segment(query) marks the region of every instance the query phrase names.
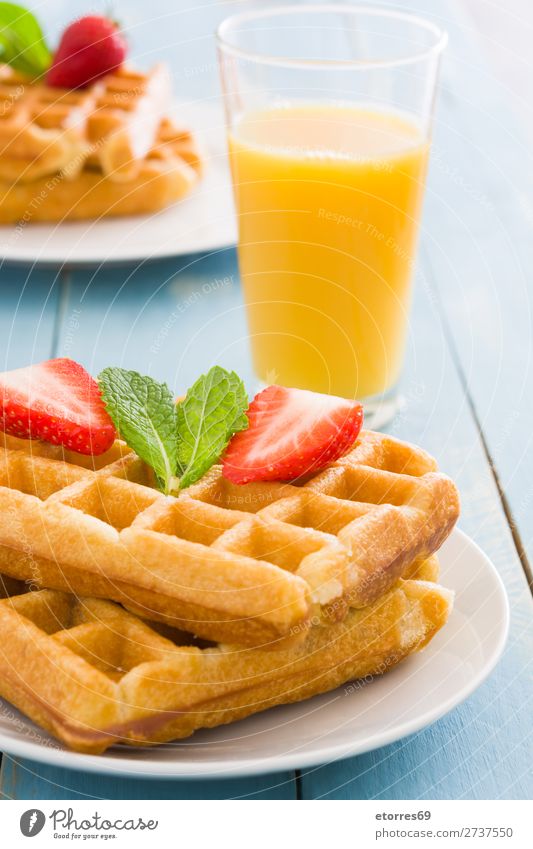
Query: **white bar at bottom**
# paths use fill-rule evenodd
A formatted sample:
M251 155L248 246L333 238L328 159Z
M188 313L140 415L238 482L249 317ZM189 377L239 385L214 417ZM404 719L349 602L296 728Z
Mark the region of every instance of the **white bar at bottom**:
M41 847L68 845L106 845L125 847L152 846L157 848L227 849L328 849L339 846L348 849L404 847L425 849L451 847L508 847L512 849L530 849L533 845L530 817L531 810L526 801L251 801L178 801L167 800L105 801L49 801L5 801L0 808L1 844L6 847L30 846ZM35 844L27 843L35 835Z

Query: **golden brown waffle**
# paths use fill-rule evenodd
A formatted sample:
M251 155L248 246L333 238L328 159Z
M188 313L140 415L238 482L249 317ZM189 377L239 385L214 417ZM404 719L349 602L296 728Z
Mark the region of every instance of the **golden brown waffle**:
M143 462L120 442L96 462L97 470L87 468L91 461L68 452L62 461L60 448L6 437L6 449L0 453L0 571L45 587L117 600L149 619L157 619L209 639L282 649L285 645L303 640L311 622L343 621L349 606L365 608L390 589L412 564L436 552L456 522L459 507L456 486L445 476L435 471L435 461L420 449L379 434L362 432L352 452L300 486L272 483L237 486L224 479L218 466L178 498L166 497L152 488L151 474Z
M184 196L198 180L201 170L201 155L190 132L173 124L165 115L170 105L170 83L164 66L157 66L146 75L123 67L84 89L72 91L49 87L45 83L32 81L7 66L0 66L0 221L49 221L142 213L157 210Z
M344 621L310 630L300 647L279 652L202 643L168 626L144 622L112 602L76 597L49 589L14 596L21 588L4 581L4 595L12 596L0 601L0 694L71 748L98 754L116 742L151 744L188 736L199 728L229 723L272 706L297 701L334 688L346 681L384 673L409 654L422 648L446 622L452 605L452 594L438 585L417 580L404 581L368 608L350 611Z
M146 74L123 67L83 89L71 90L50 87L43 82L29 79L9 66L0 66L0 178L7 182L29 182L64 170L71 176L79 172L88 158L92 166L98 166L103 173L118 181L126 176L121 169L132 172L153 146L159 125L170 104L171 92L168 74L164 66L158 65Z

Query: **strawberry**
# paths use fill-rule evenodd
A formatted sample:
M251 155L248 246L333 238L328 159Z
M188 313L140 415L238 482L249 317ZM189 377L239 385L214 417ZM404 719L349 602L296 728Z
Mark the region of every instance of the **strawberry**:
M70 359L60 358L12 371L0 373L0 428L6 433L17 437L39 439L65 447L81 454L99 455L111 447L116 435L114 425L105 408L98 385L82 366Z
M63 34L47 75L47 83L52 86L74 89L85 86L119 67L124 61L127 50L127 44L121 31L115 22L103 16L97 15L90 15L78 19L68 26Z
M273 385L260 392L252 401L247 412L249 428L234 435L230 442L223 459L223 475L232 482L242 484L254 481L290 481L321 469L347 452L356 440L362 425L363 417L362 405L354 401L308 391Z

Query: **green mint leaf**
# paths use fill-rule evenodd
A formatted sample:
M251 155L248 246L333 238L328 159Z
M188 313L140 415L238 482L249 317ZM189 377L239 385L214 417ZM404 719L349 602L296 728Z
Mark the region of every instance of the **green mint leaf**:
M40 26L33 13L22 7L12 3L0 2L0 61L10 65L17 70L32 77L42 76L51 64L51 53L47 46Z
M221 456L233 433L246 428L249 424L245 414L248 404L248 399L242 382L234 372L229 372L216 365L206 375L202 375L189 390L184 400L179 404L177 412L178 432L178 471L180 475L180 487L185 488L199 479Z
M246 414L246 410L248 406L248 398L244 384L235 372L228 372L227 375L230 385L230 389L235 395L235 418L228 430L229 434L228 441L234 433L247 429L248 425L248 420Z
M178 444L177 431L177 413L175 401L167 385L133 371L111 367L103 370L98 377L99 385L106 408L120 435L133 450L149 465L154 469L160 488L167 494L172 490L176 473Z

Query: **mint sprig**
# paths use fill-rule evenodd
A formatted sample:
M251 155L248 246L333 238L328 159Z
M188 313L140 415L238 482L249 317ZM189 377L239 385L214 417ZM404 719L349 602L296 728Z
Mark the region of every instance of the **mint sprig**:
M167 385L133 371L111 367L103 370L97 378L105 405L119 434L134 451L154 470L160 487L167 495L172 489L177 466L177 413L174 399Z
M175 493L197 481L221 456L233 434L248 427L246 413L248 400L244 385L235 372L229 372L216 365L206 374L201 376L188 391L183 401L176 404L167 385L133 371L116 368L106 368L100 373L98 380L105 406L122 438L154 470L159 487L166 494Z
M216 365L206 375L202 375L189 390L184 400L178 407L178 466L181 488L187 487L196 481L218 460L233 434L248 427L248 421L245 414L248 401L243 383L234 372L230 373Z
M235 372L227 372L223 369L221 369L225 374L229 382L231 391L235 396L235 417L228 429L230 436L237 432L247 429L249 424L248 419L246 415L246 411L248 407L248 398L244 384Z
M12 3L0 2L0 61L31 77L38 77L44 74L50 66L52 57L39 24L32 12L22 7Z

